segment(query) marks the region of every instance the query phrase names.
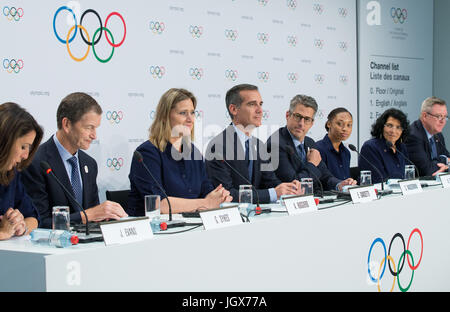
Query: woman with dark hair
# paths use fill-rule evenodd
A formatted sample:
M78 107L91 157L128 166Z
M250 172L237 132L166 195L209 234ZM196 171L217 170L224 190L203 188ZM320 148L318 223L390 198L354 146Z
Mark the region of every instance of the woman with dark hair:
M39 215L29 196L26 193L20 177L21 171L29 165L39 145L43 135L43 130L31 115L18 105L14 103L5 103L0 105L0 240L5 240L15 236L27 235L38 226Z
M344 146L343 141L347 140L351 134L353 122L352 115L348 110L342 107L338 107L330 112L325 127L327 133L322 140L316 142L316 145L321 155L323 163L324 162L332 174L339 179L344 180L351 177L350 170L350 163L351 155L349 150Z
M372 173L372 183L379 183L390 178L396 178L403 179L406 161L404 155L408 158L407 146L403 143L408 135L409 122L406 115L398 109L393 108L385 111L376 121L372 126L371 134L373 138L365 142L361 149L361 155L365 156L359 158L359 166L360 170L370 170ZM379 170L382 176L372 167L374 166ZM371 164L366 161L364 157L369 160Z

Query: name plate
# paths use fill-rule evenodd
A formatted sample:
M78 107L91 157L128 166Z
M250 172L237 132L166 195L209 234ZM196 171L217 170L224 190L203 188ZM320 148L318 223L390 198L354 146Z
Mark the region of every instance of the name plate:
M417 193L419 193L423 191L422 187L419 180L415 179L416 180L401 180L399 181L399 185L403 195L407 195Z
M363 203L372 201L377 200L377 196L374 185L370 185L366 186L354 187L348 189L349 192L353 203L355 204L358 203Z
M153 233L151 229L149 217L140 217L138 218L132 218L124 220L112 221L105 223L100 223L100 228L102 232L103 238L106 246L111 245L119 244L123 244L140 241L153 238Z
M235 225L242 224L242 219L237 205L225 208L210 210L200 211L200 216L202 220L205 230L209 230L231 226Z
M284 204L288 213L288 215L297 215L303 213L314 211L317 211L317 206L313 195L299 195L297 196L293 196L286 198L284 198Z
M440 180L442 184L443 188L447 188L450 187L450 174L443 174L439 175Z

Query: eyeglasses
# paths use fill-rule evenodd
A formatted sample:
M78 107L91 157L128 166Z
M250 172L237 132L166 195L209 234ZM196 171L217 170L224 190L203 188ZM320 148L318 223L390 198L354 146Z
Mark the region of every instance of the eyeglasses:
M399 131L403 131L403 128L400 126L394 126L394 125L390 123L386 123L384 126L389 129L394 129Z
M290 112L290 115L294 117L297 122L301 122L302 118L303 119L305 124L311 124L314 120L315 119L310 117L304 116L298 113L294 113Z
M428 112L425 112L429 115L435 118L440 121L448 121L448 116L436 115L432 114Z

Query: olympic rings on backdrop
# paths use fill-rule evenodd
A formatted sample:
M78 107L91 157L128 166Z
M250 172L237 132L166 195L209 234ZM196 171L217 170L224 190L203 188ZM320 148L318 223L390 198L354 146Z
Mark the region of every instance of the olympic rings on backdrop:
M24 14L24 12L22 8L18 8L5 6L3 8L3 14L9 21L16 20L14 21L19 21Z
M368 265L368 272L369 276L372 281L377 283L378 290L380 291L380 282L384 275L386 267L386 262L388 262L388 267L391 274L394 278L393 286L390 291L393 291L395 284L396 279L400 290L404 292L408 291L412 283L414 275L414 271L418 268L421 262L423 254L423 239L421 231L416 227L411 233L409 237L407 245L405 247L405 241L401 233L396 233L392 238L390 242L388 250L386 250L386 246L382 238L376 238L372 243L369 250L367 263ZM378 243L381 244L383 248L384 252L384 256L381 261L379 269L377 278L373 277L370 268L370 259L373 247ZM419 236L421 241L421 249L419 261L414 266L414 259L412 253L409 249L409 245L412 237L416 232ZM402 241L403 249L396 268L396 264L394 260L390 254L391 250L392 243L397 237ZM407 258L407 262L409 267L412 271L412 275L409 284L405 288L401 285L400 281L399 276L402 271L404 267L405 262L405 258ZM393 267L391 267L391 262Z
M190 25L189 30L189 31L193 38L200 38L203 33L203 27L201 26L196 26Z
M115 112L117 111L108 111L106 114L106 119L110 121L111 124L117 123L116 124L120 123L120 122L123 118L123 112L121 111Z
M15 59L10 59L12 60L6 59L4 59L3 62L3 66L5 70L9 73L15 72L13 73L19 73L22 68L23 68L24 64L23 60L20 59L16 61Z
M110 61L114 53L114 48L120 47L125 40L127 32L125 20L121 14L117 12L113 12L108 15L103 26L100 15L94 9L88 9L82 13L79 24L77 24L77 19L75 14L72 9L66 6L61 6L55 13L53 20L53 28L56 38L62 43L66 45L69 55L74 61L80 62L84 60L89 53L91 45L95 57L99 62L106 63ZM59 13L64 10L69 11L72 15L74 20L74 25L69 30L65 40L59 36L56 30L56 19ZM116 16L120 18L123 24L124 30L124 34L122 40L116 44L111 32L107 27L109 19L113 16ZM69 44L73 41L77 33L79 27L80 31L80 35L82 39L88 46L87 51L83 57L78 58L73 55L70 50ZM97 18L99 22L99 26L94 33L91 39L86 29L82 25L83 20L87 13L93 13ZM94 46L98 44L102 37L102 31L104 31L107 42L112 48L110 56L105 59L101 59L97 54ZM74 31L73 35L71 36L72 31Z
M190 68L189 70L189 74L195 81L195 79L200 80L202 78L203 74L203 69L201 68Z
M153 77L154 78L160 78L160 79L164 76L165 72L165 67L163 66L151 66L150 69L150 73Z
M112 169L110 170L120 170L124 163L124 162L123 158L119 157L121 158L108 158L107 161L107 167L110 168Z
M398 23L403 24L407 18L407 10L405 9L391 7L391 17L393 18L394 22L394 23Z

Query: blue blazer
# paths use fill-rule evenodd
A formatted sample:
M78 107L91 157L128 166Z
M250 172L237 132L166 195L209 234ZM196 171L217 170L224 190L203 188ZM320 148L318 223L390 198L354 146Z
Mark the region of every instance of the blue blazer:
M81 217L79 208L65 193L53 177L45 173L40 166L40 162L44 161L48 162L54 173L66 188L69 191L74 195L69 178L52 136L47 142L41 144L31 164L23 173L23 182L27 192L32 199L34 204L37 208L41 217L41 222L39 227L48 228L52 228L52 207L57 206L69 206L71 214L70 217L71 223L81 223ZM99 204L98 189L96 181L98 170L96 161L91 157L81 150L79 150L78 155L83 187L83 203L80 203L84 209L91 208ZM88 169L86 173L85 166Z
M404 175L405 165L410 163L399 153L394 153L391 148L388 147L385 139L374 138L365 142L362 147L360 153L372 163L381 173L382 177L380 175L377 170L362 157L359 157L359 170L371 170L372 183L380 183L384 178L385 182L389 178L404 179ZM406 145L397 141L396 148L407 157L409 158L407 148L406 150Z
M409 134L406 141L406 144L410 159L417 167L421 176L430 176L440 168L437 165L439 159L431 159L431 150L427 135L423 126L420 120L416 120L409 126ZM446 148L445 144L445 140L442 133L434 134L434 138L437 151L437 155L444 155L450 158L450 154Z
M183 155L174 150L175 155L180 156L179 160L172 158L172 144L168 143L164 152L161 152L157 147L147 140L136 149L143 155L143 161L149 169L153 176L168 196L193 199L206 197L214 188L207 176L203 157L198 149L191 143L191 149L184 158L180 158ZM131 166L129 177L131 188L129 195L128 214L132 216L140 216L145 215L144 208L144 199L145 195L154 194L160 195L161 200L166 197L140 162L133 158Z
M30 198L27 194L23 185L21 181L21 173L16 171L13 180L6 186L0 184L0 215L4 215L9 208L18 209L22 214L24 218L31 217L35 217L38 221L40 220L38 212L36 208L33 204Z
M211 140L208 146L205 154L207 171L209 177L215 187L220 184L225 188L230 191L230 194L233 198L233 202L239 202L239 185L248 185L249 177L247 163L242 145L233 126L229 125L224 131ZM257 151L253 153L253 159L252 180L250 181L254 187L253 194L253 200L255 204L258 198L260 203L270 203L270 199L269 188L273 188L282 183L276 176L272 170L268 171L265 169L269 168L269 159L261 159L261 153L265 150L265 146L263 142L253 136L250 140L251 151ZM230 166L234 168L233 170L221 159L225 159Z
M317 167L309 162L302 162L295 148L295 146L291 136L286 126L273 133L269 138L266 143L270 152L278 150L279 152L279 163L277 168L275 168L275 173L280 180L284 182L289 182L295 179L299 181L303 178L313 178L314 184L314 190L320 190L319 182L316 182L319 178L324 190L335 190L337 184L342 182L330 172L322 160ZM318 149L313 139L305 135L304 144L305 148L311 148ZM274 139L278 136L278 140ZM277 140L280 143L276 143Z

